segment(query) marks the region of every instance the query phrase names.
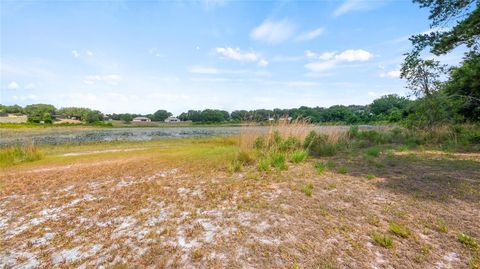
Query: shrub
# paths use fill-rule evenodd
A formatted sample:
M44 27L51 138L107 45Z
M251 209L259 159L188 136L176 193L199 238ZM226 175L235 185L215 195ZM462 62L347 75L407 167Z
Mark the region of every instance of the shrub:
M409 237L411 233L409 229L405 227L400 224L394 222L390 222L389 225L389 230L394 234L401 237L405 238Z
M372 237L375 243L383 247L388 248L392 248L393 246L393 240L389 235L377 233L373 233Z
M279 170L287 170L288 168L285 162L285 157L283 154L276 152L272 152L270 155L270 162L271 166Z
M43 158L43 154L40 149L33 145L16 145L16 146L3 149L0 150L0 165L5 166L14 165L25 162L30 162L42 159Z
M299 163L306 159L308 157L308 153L306 151L302 150L298 150L294 152L293 152L291 157L291 161L294 163Z
M375 178L376 176L374 174L370 173L366 175L366 178L369 180L371 180Z
M305 184L301 186L300 190L306 195L310 197L312 196L314 187L312 183L307 183L309 184Z
M308 149L309 153L314 156L332 156L336 154L338 150L337 144L328 142L328 135L318 134L313 139L312 137L308 147Z
M355 125L353 126L351 126L348 132L348 137L352 139L357 137L359 133L359 127Z
M280 151L287 152L292 151L298 148L300 148L301 143L300 142L297 138L291 136L281 142L278 146L278 148Z

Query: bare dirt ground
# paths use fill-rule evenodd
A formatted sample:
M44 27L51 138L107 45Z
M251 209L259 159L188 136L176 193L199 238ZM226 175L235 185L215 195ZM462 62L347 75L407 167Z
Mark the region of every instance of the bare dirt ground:
M0 180L0 268L95 268L99 267L130 268L424 268L470 268L472 252L456 239L459 233L467 233L478 240L480 236L480 159L478 155L469 156L441 155L431 152L380 157L373 163L356 156L340 156L333 159L336 167L345 166L348 170L342 175L334 168L318 175L311 160L297 165L289 164L288 171L263 173L250 166L237 173L208 166L193 165L187 160L168 161L132 151L121 158L77 162L58 169L51 165L33 169L11 167L1 172ZM374 242L371 235L376 232L390 235L393 240L393 248L385 248ZM397 236L388 231L390 222L400 223L410 231L407 237ZM310 182L313 186L312 196L308 196L300 189Z

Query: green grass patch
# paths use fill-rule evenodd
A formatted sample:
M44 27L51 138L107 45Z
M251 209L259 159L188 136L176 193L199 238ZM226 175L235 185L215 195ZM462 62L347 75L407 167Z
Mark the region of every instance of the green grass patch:
M336 169L337 173L343 174L347 174L348 172L348 168L345 166L340 166Z
M291 161L294 163L299 163L303 161L308 157L308 153L306 151L302 150L296 150L298 151L294 151L291 156Z
M474 237L468 235L464 233L460 233L458 236L458 240L466 247L474 251L478 249L478 244Z
M0 149L0 166L9 166L18 164L26 162L31 162L36 161L42 159L44 155L40 149L33 145L16 145L16 146Z
M393 246L393 239L388 235L387 234L373 233L372 236L372 238L376 244L385 248L392 248Z
M372 173L368 173L365 177L369 180L371 180L377 177L373 174Z
M448 225L446 223L444 219L441 218L437 220L437 227L436 225L437 230L443 233L447 233L449 229L448 230Z
M381 151L379 147L375 146L374 147L370 147L370 148L366 150L365 154L369 156L376 157L378 157L379 156Z
M286 164L286 159L284 154L277 152L272 152L270 155L270 163L272 167L277 169L281 171L286 170L288 170L288 166Z
M326 163L325 165L323 162L315 162L314 167L317 173L320 174L324 173L327 169Z
M409 237L411 233L409 229L400 224L394 222L390 222L389 225L389 231L394 234L401 237L406 238L408 238Z
M307 183L309 184L304 184L300 187L300 191L304 193L305 195L310 197L312 196L314 187L312 183Z

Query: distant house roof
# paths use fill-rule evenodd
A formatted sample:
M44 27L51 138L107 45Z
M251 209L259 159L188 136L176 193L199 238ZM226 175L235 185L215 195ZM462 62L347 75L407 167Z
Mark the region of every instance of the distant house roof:
M176 117L171 116L167 118L166 117L165 122L180 122L181 120Z
M133 121L150 121L150 118L144 117L137 117L133 118Z

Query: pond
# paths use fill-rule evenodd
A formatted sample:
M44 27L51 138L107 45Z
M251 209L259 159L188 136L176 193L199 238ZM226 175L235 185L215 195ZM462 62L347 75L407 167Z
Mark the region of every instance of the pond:
M28 143L41 144L56 144L75 143L105 141L137 141L168 138L183 138L198 137L221 136L235 135L240 133L241 128L246 127L186 127L154 128L150 127L142 128L116 128L82 129L71 129L63 130L60 128L53 128L46 130L37 131L35 130L16 133L2 132L0 139L0 146L5 146ZM334 129L348 130L349 126L316 126L312 128L318 132L327 131ZM265 126L259 126L246 128L255 128L266 132L269 127ZM377 128L379 127L363 126L360 128Z

